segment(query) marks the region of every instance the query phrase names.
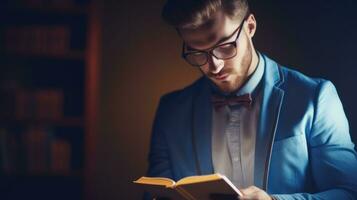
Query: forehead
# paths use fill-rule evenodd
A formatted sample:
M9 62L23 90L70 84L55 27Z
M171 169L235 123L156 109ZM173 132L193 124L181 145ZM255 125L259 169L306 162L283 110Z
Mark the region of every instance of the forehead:
M226 15L222 11L218 11L203 25L199 27L192 29L194 28L179 29L180 35L183 40L187 46L196 49L206 49L211 47L221 40L231 35L240 23L236 20L233 20Z

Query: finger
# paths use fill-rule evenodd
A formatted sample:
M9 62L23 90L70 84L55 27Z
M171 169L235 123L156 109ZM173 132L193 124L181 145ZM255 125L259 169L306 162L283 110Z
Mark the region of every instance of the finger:
M239 200L257 200L261 199L259 193L260 192L256 192L252 193L248 195L246 195L239 197Z
M260 189L254 186L249 186L248 188L240 189L240 191L241 191L243 195L248 195L255 192L259 190Z

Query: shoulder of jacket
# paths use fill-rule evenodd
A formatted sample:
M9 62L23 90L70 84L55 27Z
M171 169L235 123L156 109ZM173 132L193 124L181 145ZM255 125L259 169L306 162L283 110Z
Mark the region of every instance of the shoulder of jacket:
M161 98L161 102L180 102L184 101L191 100L194 95L198 92L203 89L204 85L207 84L207 81L205 77L201 77L191 84L187 86L184 88L177 90L164 94Z

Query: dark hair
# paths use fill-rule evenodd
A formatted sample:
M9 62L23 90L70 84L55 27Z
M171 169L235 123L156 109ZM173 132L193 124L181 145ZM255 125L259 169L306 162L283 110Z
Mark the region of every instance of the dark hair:
M162 18L169 24L178 28L192 28L197 27L204 24L216 11L222 10L226 14L232 19L238 18L242 19L249 12L249 8L247 0L167 0L163 8L162 13Z

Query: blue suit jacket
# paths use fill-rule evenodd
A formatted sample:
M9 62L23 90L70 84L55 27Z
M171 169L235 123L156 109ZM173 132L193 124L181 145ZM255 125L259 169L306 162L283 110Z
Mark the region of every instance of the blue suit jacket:
M264 55L265 69L263 79L263 98L256 140L254 175L254 182L256 186L265 190L270 194L276 194L278 199L329 199L334 200L357 199L357 156L350 138L348 122L335 88L331 82L321 79L312 79L298 72L280 66L275 62ZM162 97L155 118L149 156L149 165L148 176L161 176L178 180L184 177L193 175L214 173L212 161L211 143L212 111L210 87L207 78L203 77L193 84L182 90L171 93Z

